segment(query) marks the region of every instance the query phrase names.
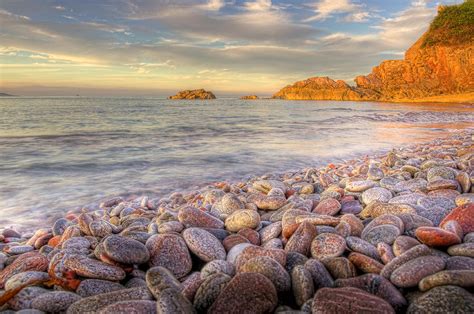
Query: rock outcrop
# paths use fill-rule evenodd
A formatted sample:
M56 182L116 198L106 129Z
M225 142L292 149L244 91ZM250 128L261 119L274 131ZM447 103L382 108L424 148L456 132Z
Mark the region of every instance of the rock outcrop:
M474 0L468 0L462 4L453 6L440 6L437 17L432 22L428 31L411 47L406 51L404 60L388 60L373 68L372 72L365 76L359 76L355 78L356 87L352 87L342 81L334 81L328 78L311 78L286 87L275 94L273 98L301 100L353 100L404 101L474 101Z
M240 97L240 99L245 100L256 100L260 98L256 95L246 95L248 96L244 96Z
M170 98L168 99L216 99L215 95L211 92L203 89L197 89L195 90L186 90L178 92L176 95L168 97Z

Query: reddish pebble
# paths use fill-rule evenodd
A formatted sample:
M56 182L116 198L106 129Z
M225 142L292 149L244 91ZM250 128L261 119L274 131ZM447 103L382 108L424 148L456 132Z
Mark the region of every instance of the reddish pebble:
M442 246L448 246L461 243L461 239L456 234L437 227L420 227L416 230L415 234L418 240L423 243L429 246L435 247Z

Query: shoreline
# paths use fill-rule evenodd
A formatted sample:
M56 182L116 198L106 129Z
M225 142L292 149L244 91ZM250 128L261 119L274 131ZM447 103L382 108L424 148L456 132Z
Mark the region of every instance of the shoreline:
M473 130L469 129L428 142L412 144L319 167L254 176L245 182L218 182L201 187L198 191L175 192L164 198L139 197L134 199L108 198L99 205L100 209L87 212L69 212L50 226L27 234L0 227L0 311L28 309L73 313L121 308L144 308L143 313L167 310L225 312L237 309L243 311L253 309L264 312L300 309L305 312L331 308L333 295L342 308L361 309L371 304L391 312L441 309L462 311L474 309L474 298L468 297L474 275L474 249ZM466 296L463 303L453 299L453 294ZM66 291L52 291L53 286L60 287ZM370 282L379 282L372 291ZM413 299L414 293L423 294Z

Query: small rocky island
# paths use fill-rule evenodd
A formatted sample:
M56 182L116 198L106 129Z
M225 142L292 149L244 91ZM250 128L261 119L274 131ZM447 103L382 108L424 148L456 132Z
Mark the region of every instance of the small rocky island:
M177 93L176 95L168 97L168 99L216 99L215 95L211 92L203 89L198 89L194 90L184 90Z
M240 97L241 100L256 100L260 98L256 95L248 95Z

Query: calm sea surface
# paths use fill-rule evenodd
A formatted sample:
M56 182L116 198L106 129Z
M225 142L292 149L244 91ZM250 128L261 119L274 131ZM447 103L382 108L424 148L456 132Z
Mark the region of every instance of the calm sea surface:
M50 221L67 211L114 195L164 195L175 190L185 190L217 180L241 180L249 176L319 165L389 148L400 145L425 141L474 126L474 105L440 104L430 105L352 102L259 100L245 101L230 98L207 101L174 101L146 98L76 98L0 98L0 227L15 225L26 226L46 225Z

